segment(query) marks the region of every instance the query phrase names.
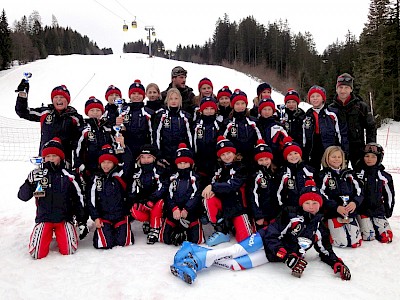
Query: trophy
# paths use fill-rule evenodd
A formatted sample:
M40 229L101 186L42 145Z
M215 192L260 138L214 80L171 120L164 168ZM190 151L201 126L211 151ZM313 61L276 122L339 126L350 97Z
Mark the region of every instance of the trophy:
M114 100L114 104L116 104L118 108L118 112L119 116L123 116L125 114L123 110L123 106L124 100L120 98ZM120 126L122 129L124 126L123 122Z
M40 173L38 172L42 172L41 167L42 169L43 159L43 158L39 156L35 156L37 157L32 157L30 160L31 163L35 165L36 168L35 168L33 176L35 176L35 172ZM36 197L40 198L45 196L45 191L44 191L40 181L38 181L37 184L35 191L33 192L33 196Z
M298 244L300 247L299 251L301 255L302 259L304 257L306 252L310 247L312 245L312 241L310 239L303 237L298 237ZM291 275L300 278L302 274L303 273L297 273L299 272L292 271Z
M347 195L343 195L345 196L340 196L340 198L341 198L343 202L343 206L345 207L347 206L349 201L349 196ZM342 223L349 223L350 221L348 216L347 215L342 218Z
M24 72L24 79L26 83L29 83L29 78L33 77L32 76L32 73L28 72ZM25 93L25 97L27 94L27 90L25 89L26 90L22 91L15 90L15 92L19 92L17 93L21 92Z
M277 106L277 107L279 111L280 122L283 124L287 121L285 115L285 104L280 104L278 105Z
M118 154L124 153L125 151L124 149L118 141L117 144L117 148L115 149L115 153ZM114 125L116 126L113 126L113 130L114 129L116 133L116 137L118 137L122 134L120 132L122 129L122 127L118 125Z

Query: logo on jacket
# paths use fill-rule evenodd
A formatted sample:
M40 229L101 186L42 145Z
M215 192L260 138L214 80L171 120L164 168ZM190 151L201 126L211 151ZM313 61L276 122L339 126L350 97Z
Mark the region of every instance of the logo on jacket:
M43 189L47 188L48 186L49 181L47 177L43 177L40 182L41 185Z
M328 185L329 189L332 189L330 190L336 189L336 183L334 179L329 179L328 181Z
M123 123L129 123L130 119L130 115L129 114L125 114L124 116Z
M198 139L202 139L204 135L204 131L202 127L199 127L197 130L197 137Z
M46 124L48 125L52 124L53 120L53 116L51 115L47 115L45 121L46 119Z
M304 121L304 125L305 129L310 129L311 127L312 122L311 121L311 117L306 117Z
M92 132L88 132L88 140L92 142L95 141L95 134Z
M233 126L232 126L230 130L230 133L232 137L237 137L237 128Z
M298 235L299 231L300 232L302 228L302 223L298 222L294 222L291 226L292 229L291 234L295 236Z
M102 191L102 186L103 184L101 179L97 179L96 182L96 190L98 191Z
M285 122L287 123L284 123L284 127L286 131L289 131L290 130L290 126L289 122Z
M267 188L268 184L267 180L265 178L261 178L260 181L260 187L263 188Z
M164 128L170 128L171 126L171 124L170 119L166 118L164 121L164 125L163 123Z
M288 189L294 189L295 187L295 181L292 179L288 179L287 185L288 187Z

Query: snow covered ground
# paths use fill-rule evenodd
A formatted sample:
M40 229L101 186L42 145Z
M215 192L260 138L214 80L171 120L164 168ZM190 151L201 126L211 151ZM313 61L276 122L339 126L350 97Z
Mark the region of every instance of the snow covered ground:
M320 261L315 251L311 250L305 255L309 263L301 279L291 276L290 271L284 264L270 263L251 270L235 272L212 267L199 273L194 285L188 285L170 274L169 266L178 247L159 244L147 245L139 224L134 222L135 245L126 248L118 247L111 250L95 250L92 245L92 231L86 239L80 242L78 252L71 256L59 255L56 245L52 244L50 253L45 259L33 261L28 253L27 244L34 224L35 210L34 199L26 203L19 200L16 195L20 186L33 166L28 161L28 156L25 161L1 161L0 166L3 171L0 176L1 181L2 203L0 210L0 299L183 299L238 299L243 298L322 299L400 299L400 288L398 272L400 265L400 208L396 205L393 216L389 221L394 233L394 241L390 244L381 244L375 241L366 243L359 249L334 249L349 267L352 273L352 281L345 282L335 275L330 267ZM157 82L163 91L170 81L170 70L177 65L181 65L189 71L187 84L197 92L197 82L204 77L209 77L214 84L215 93L224 85L229 85L231 89L240 88L246 92L251 100L254 96L258 82L243 74L216 66L199 65L156 58L150 59L143 55L81 56L77 55L54 57L0 72L0 98L2 102L1 116L18 119L14 111L15 89L22 77L23 72L33 72L29 104L33 107L49 103L51 88L65 83L71 92L72 103L82 114L84 103L90 95L94 95L102 100L108 84L118 85L126 97L129 86L138 77L145 86L151 82ZM400 174L393 174L397 195L400 195ZM283 95L274 92L273 97L277 103L282 103ZM399 131L400 125L394 122L391 127ZM27 121L27 127L33 125Z

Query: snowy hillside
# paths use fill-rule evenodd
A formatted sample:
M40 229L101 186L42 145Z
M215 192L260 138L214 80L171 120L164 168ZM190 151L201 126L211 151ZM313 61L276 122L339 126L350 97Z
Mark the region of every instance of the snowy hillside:
M78 252L71 256L61 256L54 244L46 259L35 261L29 256L27 246L30 234L34 225L35 209L34 199L26 203L19 200L16 195L20 186L33 166L27 162L4 162L0 163L2 170L1 177L2 204L0 208L0 299L185 299L379 299L400 299L400 289L398 271L400 264L400 208L395 206L394 216L389 220L394 233L394 241L390 244L381 244L376 241L365 243L358 249L334 249L352 271L352 281L345 282L335 275L330 267L319 261L316 251L310 250L305 257L309 263L301 279L291 276L290 271L284 264L270 263L251 270L235 272L212 267L201 272L193 285L188 285L170 274L169 267L178 248L161 244L147 245L139 224L134 222L135 245L124 248L120 247L104 251L94 249L92 245L93 224L91 222L92 231L86 239L80 242ZM198 81L204 77L211 78L215 92L224 85L245 90L250 100L255 96L258 83L244 74L217 66L207 66L148 57L143 54L104 56L81 56L77 55L53 57L9 70L0 73L0 97L2 104L1 116L18 120L14 110L16 95L14 91L26 71L33 73L29 101L31 107L50 103L50 91L57 85L66 84L71 93L72 103L82 114L84 103L91 94L104 101L104 94L109 83L118 86L126 98L129 86L135 79L140 79L145 86L151 82L157 83L163 91L170 83L170 70L178 64L189 70L187 84L197 92ZM397 195L400 195L400 174L393 174ZM283 96L277 93L272 94L277 103L282 103ZM391 124L393 129L399 131L400 124Z

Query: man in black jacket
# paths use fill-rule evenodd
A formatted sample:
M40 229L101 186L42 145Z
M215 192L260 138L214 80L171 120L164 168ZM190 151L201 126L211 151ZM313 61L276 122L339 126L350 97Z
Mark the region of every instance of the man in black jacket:
M338 76L336 86L336 94L330 106L338 109L338 118L347 122L348 133L348 137L350 152L348 159L354 167L358 160L362 158L363 154L362 150L366 143L376 142L376 128L375 119L369 107L360 96L354 94L353 91L354 78L348 73L344 73Z
M164 102L165 101L167 93L170 88L176 88L180 91L182 98L182 109L190 114L193 119L195 106L194 101L194 96L193 89L187 86L186 85L187 70L182 67L178 66L172 69L171 74L171 82L166 90L161 93L161 96Z

